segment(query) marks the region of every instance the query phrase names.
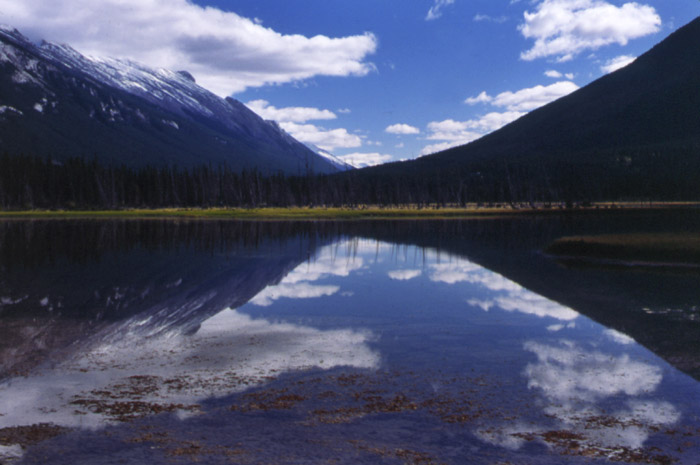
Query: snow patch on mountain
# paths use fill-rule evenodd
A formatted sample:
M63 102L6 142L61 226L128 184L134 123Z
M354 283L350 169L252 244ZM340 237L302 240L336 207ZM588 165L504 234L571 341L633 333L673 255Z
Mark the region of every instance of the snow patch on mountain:
M356 168L349 164L338 158L329 152L313 144L307 143L306 142L306 146L317 154L333 164L337 168L341 171L346 171L351 170Z

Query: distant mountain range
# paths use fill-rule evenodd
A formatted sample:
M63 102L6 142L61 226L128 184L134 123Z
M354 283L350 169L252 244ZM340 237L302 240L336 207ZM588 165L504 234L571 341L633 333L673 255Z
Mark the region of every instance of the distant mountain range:
M686 198L700 194L700 33L700 17L678 30L628 66L601 78L571 94L534 111L512 123L472 143L408 162L389 164L363 170L352 175L358 177L383 178L390 177L433 179L436 185L462 183L463 189L484 197L527 200L541 197L578 198L618 198L623 197Z
M206 164L225 164L237 170L255 168L266 173L305 174L309 172L330 173L349 168L345 163L326 154L320 155L295 139L273 122L265 121L234 98L223 99L196 84L194 76L187 72L152 68L129 60L88 57L67 46L47 43L35 44L14 29L0 25L0 153L34 155L51 158L59 162L71 157L94 157L104 163L124 164L133 167L173 165L184 167Z
M131 61L85 57L69 47L50 44L35 45L15 30L0 27L0 153L38 155L60 161L75 155L134 167L176 165L180 167L225 163L232 169L256 168L267 174L339 173L328 178L306 179L306 184L277 178L266 191L251 187L257 204L302 205L412 204L416 205L479 202L581 202L607 200L700 200L700 18L683 27L629 65L567 95L474 142L419 159L356 170L327 153L296 141L275 123L265 121L233 98L222 99L198 86L190 73L155 70ZM46 168L45 179L35 175L41 170L19 166L11 175L6 168L5 192L0 194L0 203L15 207L37 204L36 193L41 191L45 203L55 195L44 192L44 186L54 175ZM85 204L106 206L91 193L90 179L96 176L82 176L85 195L71 194ZM203 204L220 203L224 197L247 206L246 196L224 192ZM189 178L177 185L204 184L203 178ZM94 181L98 186L115 180L103 171L103 179ZM117 205L131 205L127 199L117 199ZM233 187L219 183L224 191Z

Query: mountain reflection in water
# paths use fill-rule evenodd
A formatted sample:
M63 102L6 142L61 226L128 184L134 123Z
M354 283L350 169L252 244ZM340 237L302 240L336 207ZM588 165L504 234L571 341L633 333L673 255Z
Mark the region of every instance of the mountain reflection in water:
M263 383L288 371L341 366L360 368L376 368L379 364L379 356L367 346L373 335L368 331L338 330L321 331L313 328L286 323L275 323L262 319L255 319L231 309L225 309L203 322L195 334L185 335L176 331L149 337L128 330L132 325L147 324L147 321L133 321L99 335L109 342L96 342L58 364L25 377L11 379L0 388L0 428L48 422L71 427L97 427L108 421L125 420L148 413L162 411L175 411L181 414L194 413L199 410L197 401L232 394Z
M487 246L475 249L473 230L495 226L465 225L461 236L444 234L457 223L437 224L425 234L426 223L406 223L394 241L386 240L386 231L398 232L395 224L93 222L28 224L0 223L1 296L0 329L12 342L0 342L4 380L0 386L0 459L42 464L42 456L55 455L54 463L99 463L127 459L134 463L169 463L187 443L189 459L211 463L258 463L338 461L342 463L515 463L524 464L569 463L696 463L700 412L698 384L643 347L621 328L609 328L476 262L495 262L496 252ZM22 438L20 426L47 428L46 423L70 429L53 432L37 444ZM498 264L501 270L516 269L502 264L521 256L532 260L531 249L505 249ZM534 267L547 273L546 257L537 256ZM23 247L9 248L7 238L17 240ZM83 235L88 245L74 244Z

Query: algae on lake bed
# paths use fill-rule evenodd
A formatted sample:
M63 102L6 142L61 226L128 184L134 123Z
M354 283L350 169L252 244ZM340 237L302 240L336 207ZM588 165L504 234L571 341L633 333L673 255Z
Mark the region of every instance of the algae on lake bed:
M589 259L616 260L631 262L643 262L670 264L685 264L700 265L700 233L635 233L631 234L614 234L583 236L571 236L557 239L546 248L545 252L556 256Z

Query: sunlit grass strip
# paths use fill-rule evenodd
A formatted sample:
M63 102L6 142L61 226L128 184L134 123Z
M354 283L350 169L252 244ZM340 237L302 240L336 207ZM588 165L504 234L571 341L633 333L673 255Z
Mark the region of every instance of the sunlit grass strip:
M677 263L700 264L700 232L696 233L651 233L617 234L586 236L574 236L561 238L555 241L547 247L546 252L556 256L641 262L664 263Z
M56 218L191 218L270 220L301 219L334 219L338 220L349 219L431 219L493 217L509 215L559 213L566 210L560 205L516 205L504 204L489 206L481 206L471 204L464 207L425 207L419 208L414 206L396 207L363 206L351 207L231 208L173 208L151 209L95 210L46 210L0 211L0 218L25 218L29 219ZM601 203L575 209L572 211L609 211L641 209L700 208L700 204L691 202L657 203L636 203Z
M424 209L367 207L363 208L319 208L259 208L251 209L235 208L229 209L221 208L199 209L143 209L88 211L58 210L54 211L37 210L27 211L8 211L0 212L0 218L160 218L197 218L230 219L362 219L423 218L458 218L478 216L493 216L526 211L500 208L428 208Z

